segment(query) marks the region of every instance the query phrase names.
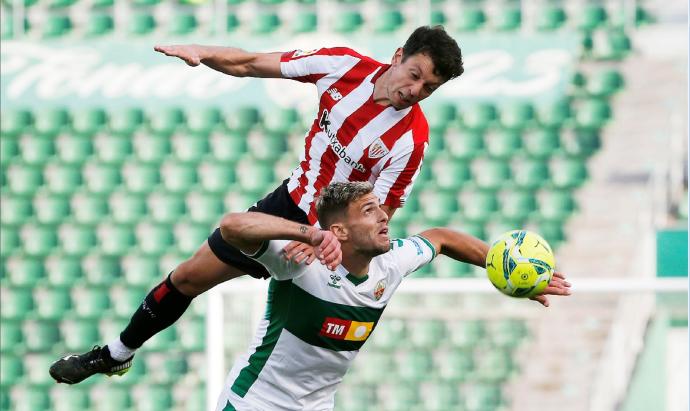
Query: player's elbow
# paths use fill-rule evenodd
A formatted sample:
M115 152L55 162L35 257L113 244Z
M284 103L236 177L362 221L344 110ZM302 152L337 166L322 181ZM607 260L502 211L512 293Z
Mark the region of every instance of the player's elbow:
M448 229L439 227L424 230L420 235L428 240L435 248L439 253L447 242L448 235Z
M447 229L439 227L435 227L435 228L428 229L419 234L428 239L441 239L446 236L445 235Z

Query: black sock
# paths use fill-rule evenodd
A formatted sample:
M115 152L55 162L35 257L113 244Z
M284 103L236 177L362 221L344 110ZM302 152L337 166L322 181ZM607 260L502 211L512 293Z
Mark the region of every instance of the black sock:
M120 335L120 339L123 344L129 348L136 349L140 347L151 337L171 325L180 318L190 304L193 298L183 294L174 287L171 280L171 273L165 280L151 290L142 303L136 310L127 326Z

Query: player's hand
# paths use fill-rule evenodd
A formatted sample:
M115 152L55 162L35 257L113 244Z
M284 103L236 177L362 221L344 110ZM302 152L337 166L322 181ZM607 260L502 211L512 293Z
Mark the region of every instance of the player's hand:
M314 249L316 256L322 264L326 265L333 272L337 266L342 262L342 254L339 241L332 232L323 230L314 230L310 238L310 242Z
M311 264L316 258L316 252L313 246L304 243L299 241L291 241L283 250L283 255L285 259L289 261L292 260L294 263L299 264L303 262L307 265Z
M157 45L153 47L155 51L165 54L167 56L177 57L183 60L188 65L193 67L198 66L201 62L201 58L196 47L192 45Z
M549 306L547 295L554 295L567 296L571 294L570 290L571 284L567 281L562 273L558 272L554 272L551 280L548 285L541 294L540 294L529 299L534 300L542 304L545 308Z

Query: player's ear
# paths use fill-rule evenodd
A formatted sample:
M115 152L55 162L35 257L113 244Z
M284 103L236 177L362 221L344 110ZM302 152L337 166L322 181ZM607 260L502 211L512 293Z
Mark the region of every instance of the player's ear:
M402 62L403 50L400 46L395 52L392 58L391 63L392 65L396 65L401 63Z
M340 242L345 241L349 238L349 234L347 228L341 223L335 223L330 226L330 230L336 237Z

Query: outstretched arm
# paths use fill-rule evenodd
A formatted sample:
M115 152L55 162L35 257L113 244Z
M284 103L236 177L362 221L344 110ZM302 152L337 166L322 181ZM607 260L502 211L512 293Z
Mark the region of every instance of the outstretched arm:
M334 234L329 231L320 230L312 226L298 223L263 213L253 212L246 212L242 213L230 213L224 216L220 224L221 237L228 243L247 253L253 253L257 251L263 242L276 239L295 240L310 244L315 248L317 256L322 263L332 269L339 265L342 257L340 244Z
M436 249L439 254L444 254L456 260L468 263L485 268L486 258L489 248L488 244L470 235L443 228L435 228L422 232L420 235L429 240ZM562 273L554 271L551 281L541 294L530 298L546 307L550 306L547 295L560 295L565 296L570 295L570 284Z
M278 52L268 53L255 53L232 47L193 45L155 45L154 50L167 56L178 57L193 67L202 64L226 74L237 77L250 77L279 78L283 77L280 68L280 61L282 53Z
M486 259L489 249L489 245L477 238L470 235L445 228L433 228L420 233L421 236L429 240L439 254L443 254L453 259L485 268L486 264Z

